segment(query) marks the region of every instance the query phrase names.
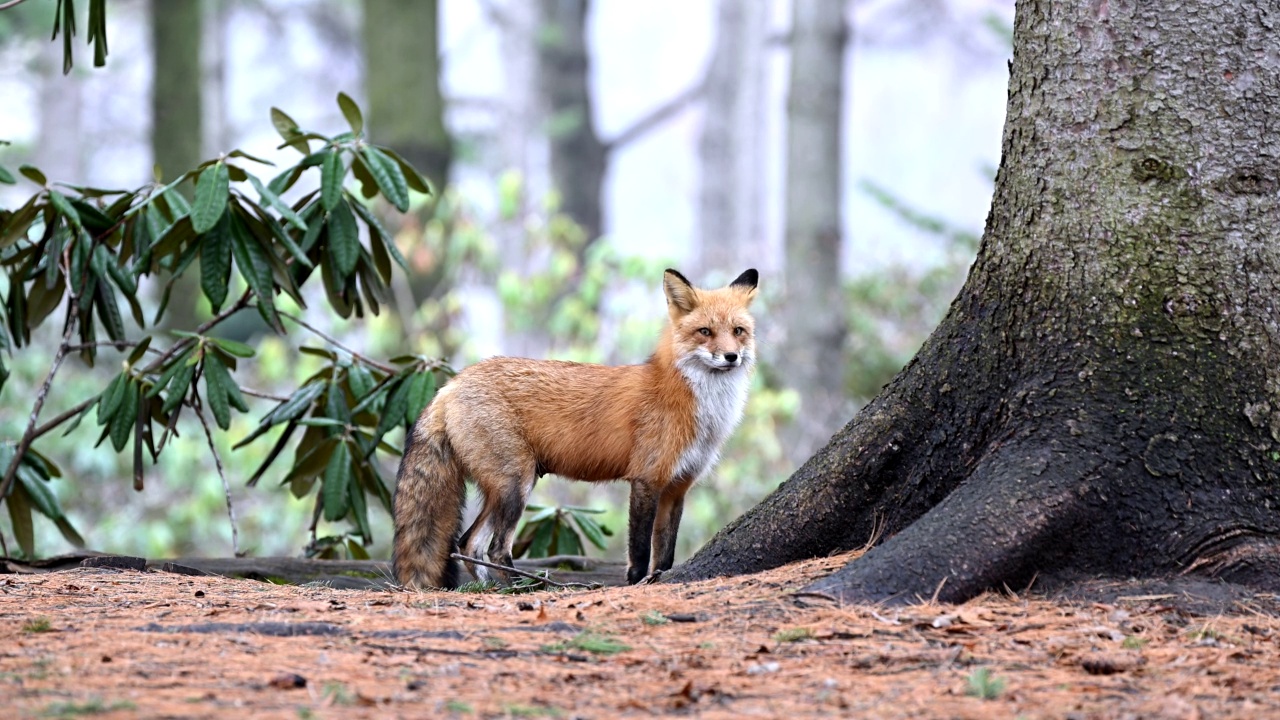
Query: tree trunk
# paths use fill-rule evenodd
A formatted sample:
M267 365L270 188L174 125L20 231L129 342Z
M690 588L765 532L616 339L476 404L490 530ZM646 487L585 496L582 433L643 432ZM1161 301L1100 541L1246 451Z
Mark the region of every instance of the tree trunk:
M698 146L701 175L699 195L699 258L697 265L702 271L737 272L738 266L750 263L760 268L768 254L765 238L764 215L765 136L764 119L766 39L769 7L766 3L722 0L718 3L715 46L706 76L703 124Z
M439 49L439 12L437 0L363 0L363 42L365 61L365 85L368 96L368 134L373 141L393 148L430 180L436 190L442 190L448 182L453 153L451 140L444 122L444 102L439 80L441 72Z
M1140 576L1191 572L1280 590L1280 307L1274 301L1280 279L1280 60L1275 16L1249 2L1050 3L1021 0L1017 11L1003 156L986 230L971 275L941 325L897 378L773 495L725 529L672 576L679 580L750 571L887 538L859 559L810 587L850 601L938 597L959 602L989 588L1022 588L1039 574L1063 572Z
M784 330L786 338L783 355L787 382L800 393L801 409L786 439L792 459L803 460L839 426L846 405L842 353L847 327L841 283L841 203L843 58L847 32L844 17L845 0L793 0L792 13L790 88L787 109L787 139Z
M589 83L590 57L586 42L586 19L589 6L588 0L539 0L540 22L537 46L539 86L547 109L551 184L560 196L560 208L584 230L584 247L597 239L603 231L601 199L607 161L605 149L596 131Z
M203 120L201 51L203 32L203 3L196 1L150 0L152 42L153 82L151 100L152 119L151 142L154 166L158 166L163 181L167 182L196 167L203 159ZM200 288L198 268L173 279L172 300L164 321L166 327L186 330L199 324L199 309L204 301ZM190 200L194 194L194 183L187 183L176 189Z

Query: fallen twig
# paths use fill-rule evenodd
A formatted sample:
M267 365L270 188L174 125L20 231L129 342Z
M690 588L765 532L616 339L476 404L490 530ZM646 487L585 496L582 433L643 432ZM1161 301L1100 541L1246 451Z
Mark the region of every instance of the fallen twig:
M457 553L451 553L450 558L494 569L503 570L507 572L544 583L551 586L563 589L597 589L603 586L597 583L579 583L575 582L563 583L551 580L547 577L508 566L484 561Z

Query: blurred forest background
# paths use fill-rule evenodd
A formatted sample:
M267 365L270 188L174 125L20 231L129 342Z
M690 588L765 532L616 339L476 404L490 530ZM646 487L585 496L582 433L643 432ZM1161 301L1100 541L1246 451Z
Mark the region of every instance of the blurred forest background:
M32 0L0 13L0 141L0 166L36 165L51 179L100 187L135 187L159 172L167 179L235 147L271 160L283 158L267 109L283 107L305 127L340 129L346 125L332 98L343 91L361 103L371 141L396 150L430 179L435 196L414 194L410 213L381 212L411 270L393 283L394 302L376 317L342 320L316 302L304 318L346 346L374 358L416 353L443 357L457 369L495 353L625 364L645 360L666 314L659 286L663 267L676 267L700 285L722 285L749 266L760 269L759 366L746 418L713 473L688 495L677 560L683 559L721 526L763 498L902 367L945 311L974 256L999 159L1013 8L1010 0L385 0L108 0L111 59L98 69L77 37L75 68L63 75L62 43L48 41L56 2ZM223 488L197 425L176 439L138 494L130 487L131 458L94 443L96 428L46 436L37 445L66 475L50 485L90 548L151 557L232 554ZM263 446L230 449L273 404L250 396L250 411L219 437L238 519L241 550L254 555L297 555L307 543L312 503L280 486L284 465L254 488L243 484L262 460ZM320 366L320 359L297 352L303 338L277 335L250 318L231 329L256 350L259 361L236 372L237 382L265 394L294 387ZM0 396L0 441L20 438L61 329L49 323L9 359L11 375ZM605 555L623 556L627 487L546 480L538 485L532 502L608 509L599 519L615 532ZM122 357L105 348L95 370L70 357L44 413L51 416L102 390ZM211 316L196 280L174 294L172 327L186 327ZM36 520L40 552L48 556L70 548L52 523ZM387 557L392 523L373 506L373 557ZM0 207L17 207L34 190L0 184ZM394 478L395 462L387 457L383 477Z

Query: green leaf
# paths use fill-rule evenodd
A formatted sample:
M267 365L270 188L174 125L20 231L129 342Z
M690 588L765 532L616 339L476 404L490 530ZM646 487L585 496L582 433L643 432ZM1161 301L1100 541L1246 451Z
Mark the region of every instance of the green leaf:
M374 387L374 380L369 370L361 364L355 363L348 370L348 384L355 398L359 399L365 397Z
M564 555L583 555L583 549L581 541L574 529L568 523L557 523L557 540L555 554Z
M600 550L606 550L606 541L603 529L595 520L595 519L584 513L570 510L569 515L585 537Z
M418 171L398 154L390 148L381 147L379 149L397 163L401 170L409 187L418 192L424 194L429 195L433 194L427 181Z
M349 498L351 512L356 522L360 534L366 542L372 540L372 531L369 521L365 493L359 482L350 482L349 487ZM368 472L362 472L363 468L356 470L359 475L364 476Z
M167 385L168 391L162 409L162 413L169 414L180 406L187 394L196 371L196 365L185 362L179 362L174 364L177 369L171 380Z
M398 164L377 148L372 146L365 146L361 154L365 157L368 168L383 196L401 212L406 212L409 207L409 199L408 188L404 175Z
M385 248L398 265L405 271L409 270L405 259L395 244L393 239L369 209L359 202L353 203L352 207L368 227L371 238L380 238L385 244Z
M258 241L244 225L238 216L233 214L231 224L233 242L232 249L239 272L257 296L259 311L265 313L270 325L278 331L283 329L274 308L274 286L271 266L263 248Z
M218 427L224 430L229 429L230 419L230 404L228 398L230 387L235 383L226 369L215 354L206 354L203 364L206 391L205 398L213 414Z
M48 184L46 176L39 170L31 165L24 164L19 167L19 173L25 177L39 185L44 186Z
M232 255L232 241L230 229L230 213L223 213L212 231L205 235L200 245L201 275L201 287L210 304L211 310L214 314L218 313L229 291Z
M291 225L304 232L307 230L307 225L299 215L287 204L280 199L278 195L263 185L256 176L248 175L249 181L258 192L265 203L275 208Z
M379 439L396 427L403 425L408 403L411 383L408 377L397 382L389 391L389 395L373 437Z
M274 462L281 453L298 426L296 422L291 421L286 426L270 451L266 457L246 483L247 486L252 487L256 485L264 473ZM235 446L237 447L245 441L243 441Z
M72 205L68 198L54 190L48 190L48 198L51 205L74 226L78 228L82 225L80 215Z
M275 164L269 161L253 155L244 152L238 149L229 152L227 157L234 157L247 159L260 164L270 166L274 166Z
M350 451L346 442L339 442L326 466L323 482L324 519L331 522L339 520L347 514L349 507L349 488L351 469L351 460Z
M302 133L297 124L292 118L278 108L272 107L270 113L273 126L285 141L284 146L293 147L304 155L310 154L309 144L306 140L306 135Z
M405 413L405 421L407 425L411 425L417 420L435 395L436 385L434 374L429 372L417 373L413 378Z
M353 153L352 158L351 169L354 175L360 184L361 196L366 199L370 199L377 195L379 189L377 182L370 170L369 164L361 153Z
M228 339L211 337L209 340L218 347L230 354L240 358L249 358L255 356L255 351L252 347L240 342Z
M342 201L329 215L329 234L328 241L329 254L338 278L345 282L355 269L360 257L359 235L354 216L348 203Z
M225 163L218 162L201 172L196 184L194 204L191 211L192 227L195 233L202 234L212 229L224 214L229 196L229 173Z
M337 96L337 102L344 116L348 122L354 134L359 136L362 132L364 122L361 111L357 104L347 95L340 91Z
M12 530L25 557L33 558L35 554L34 541L34 532L31 511L31 506L24 488L20 486L15 485L5 500L11 521Z
M140 388L131 379L127 379L124 385L120 406L112 418L110 426L110 434L112 445L116 452L121 452L127 444L136 423L139 406Z
M7 169L0 165L0 183L9 184L16 184L16 179Z
M238 449L248 444L269 430L272 426L284 422L292 422L296 420L306 411L325 389L326 383L311 382L301 387L262 418L259 425L254 431L234 445L232 449Z
M126 375L122 373L115 376L100 396L97 412L97 424L101 426L106 425L119 409L123 394L124 386L126 382Z
M325 210L331 212L335 209L342 198L343 183L345 176L345 170L340 153L335 151L326 152L321 169L321 201Z
M131 367L137 363L144 355L150 344L152 336L148 335L141 340L130 353L127 359L127 365Z

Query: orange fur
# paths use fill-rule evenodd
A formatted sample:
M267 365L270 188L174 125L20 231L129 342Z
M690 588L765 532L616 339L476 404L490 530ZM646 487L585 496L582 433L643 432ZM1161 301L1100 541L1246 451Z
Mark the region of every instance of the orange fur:
M670 568L684 494L690 485L714 464L719 448L741 416L754 357L754 323L747 309L756 292L757 273L750 269L725 289L697 290L677 272L668 269L663 282L670 318L653 356L644 364L614 367L590 364L497 357L467 368L442 389L411 430L397 480L395 504L394 572L399 582L412 588L456 586L457 569L447 556L456 547L464 476L472 478L484 498L480 514L461 539L463 554L478 558L487 533L492 537L487 550L490 561L509 566L516 526L536 479L546 472L581 481L626 480L632 484L629 580Z

